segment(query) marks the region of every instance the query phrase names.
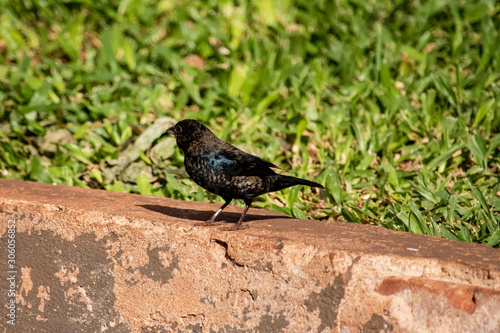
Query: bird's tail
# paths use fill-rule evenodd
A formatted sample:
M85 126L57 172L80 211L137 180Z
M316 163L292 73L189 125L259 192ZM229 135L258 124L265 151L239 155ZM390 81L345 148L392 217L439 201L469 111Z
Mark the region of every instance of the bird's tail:
M271 187L271 191L278 191L283 189L289 187L296 185L304 185L312 187L323 188L325 187L315 182L314 182L294 177L290 176L282 175L276 175L277 177Z

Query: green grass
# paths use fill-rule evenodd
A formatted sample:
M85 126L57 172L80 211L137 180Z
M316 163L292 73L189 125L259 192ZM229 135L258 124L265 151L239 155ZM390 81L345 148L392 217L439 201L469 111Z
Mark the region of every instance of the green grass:
M198 1L49 1L0 1L0 173L3 177L171 197L186 200L222 201L191 182L182 167L183 158L172 139L158 135L172 122L156 120L167 117L175 119L194 118L206 124L222 139L280 165L284 173L321 182L328 190L320 193L300 186L260 197L253 206L278 210L297 217L375 224L390 228L499 247L500 243L500 97L500 5L493 1L312 1L308 0Z

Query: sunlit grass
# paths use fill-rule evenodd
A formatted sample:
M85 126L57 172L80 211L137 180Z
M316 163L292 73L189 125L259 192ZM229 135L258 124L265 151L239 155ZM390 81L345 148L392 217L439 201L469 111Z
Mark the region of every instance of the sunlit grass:
M222 139L281 166L283 173L317 181L327 186L324 193L299 186L260 197L253 206L273 209L298 217L376 224L392 229L500 246L500 133L500 84L499 21L500 6L495 1L427 2L300 1L121 1L95 2L36 1L6 2L0 8L0 176L5 177L170 197L185 200L220 200L191 182L183 169L183 158L172 139L159 136L172 122L157 120L166 117L174 119L195 118L206 124Z

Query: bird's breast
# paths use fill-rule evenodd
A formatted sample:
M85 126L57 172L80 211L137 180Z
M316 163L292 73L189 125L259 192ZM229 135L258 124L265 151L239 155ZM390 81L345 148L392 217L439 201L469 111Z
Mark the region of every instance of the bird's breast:
M187 172L194 182L213 193L220 194L222 188L228 187L230 182L230 178L224 171L224 161L220 159L216 159L203 155L198 156L193 156L185 159L185 167Z

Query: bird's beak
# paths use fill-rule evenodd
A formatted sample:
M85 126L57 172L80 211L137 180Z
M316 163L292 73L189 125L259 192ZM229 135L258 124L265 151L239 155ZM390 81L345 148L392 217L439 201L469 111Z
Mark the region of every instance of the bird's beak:
M174 128L176 126L174 126L172 127L171 127L166 131L167 133L172 135L175 136L175 132Z

